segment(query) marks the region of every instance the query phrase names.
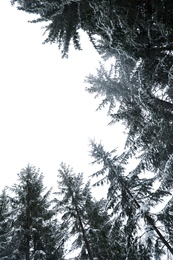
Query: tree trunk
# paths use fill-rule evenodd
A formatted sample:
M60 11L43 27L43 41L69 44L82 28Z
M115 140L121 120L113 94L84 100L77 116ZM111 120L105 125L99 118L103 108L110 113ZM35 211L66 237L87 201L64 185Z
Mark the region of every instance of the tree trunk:
M72 194L72 197L75 207L77 214L77 218L78 216L79 223L82 233L83 239L85 243L88 254L88 256L90 260L94 260L91 249L89 242L87 238L85 230L83 226L82 220L79 212L78 207L76 203L75 199Z
M27 234L26 243L26 260L29 260L30 256L29 257L30 247L30 240L28 235Z

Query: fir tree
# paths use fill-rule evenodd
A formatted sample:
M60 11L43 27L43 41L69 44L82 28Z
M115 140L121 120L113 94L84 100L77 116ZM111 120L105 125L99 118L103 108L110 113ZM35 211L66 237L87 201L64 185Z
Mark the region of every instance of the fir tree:
M66 230L68 230L68 233L75 235L79 235L80 238L73 243L73 247L76 249L78 245L82 241L85 246L89 260L93 260L93 255L90 243L87 236L85 226L84 220L85 208L86 199L91 196L88 185L83 188L83 179L81 173L75 176L70 168L63 164L61 164L61 168L59 169L58 182L58 186L59 190L56 194L63 197L60 199L56 199L57 206L56 207L58 211L62 213L63 225Z
M114 0L108 1L88 0L46 1L11 0L12 4L17 3L19 9L31 13L37 14L39 17L37 21L47 21L48 42L58 42L62 48L65 56L68 52L70 42L72 39L76 48L80 50L79 28L88 33L91 40L99 51L107 56L115 56L117 64L115 65L116 73L114 76L114 80L110 79L102 80L101 86L94 90L98 94L103 93L107 96L104 102L110 102L112 108L115 102L120 102L118 113L112 113L112 118L114 122L122 120L129 129L127 144L131 146L131 150L135 153L137 152L141 154L141 167L145 167L149 171L159 172L158 176L162 179L164 186L172 183L167 180L172 179L172 158L173 148L172 143L173 99L172 84L173 74L172 67L173 57L172 53L173 47L173 38L172 17L173 3L170 1L150 1L146 0L140 1L124 1ZM93 41L95 35L100 36L98 40Z
M2 192L2 193L0 196L0 259L2 260L9 259L10 254L14 248L12 243L11 242L12 236L13 234L11 229L12 227L13 222L11 208L10 200L8 195L7 194L6 190L5 188Z
M138 1L131 0L131 2L115 0L100 1L96 0L70 0L62 1L58 0L46 1L11 0L12 4L18 3L18 9L30 13L36 14L40 17L34 21L36 22L45 21L49 23L45 26L48 33L47 42L58 42L62 46L64 55L68 53L70 42L73 41L75 48L80 49L80 44L79 29L84 30L89 35L90 39L98 49L105 49L117 55L121 55L132 58L137 61L141 58L145 61L144 67L146 71L145 76L149 72L149 77L154 74L155 80L167 80L168 71L171 65L167 60L172 61L171 52L173 48L172 23L172 13L173 5L171 1L164 1L160 0L154 1L150 1L146 0ZM94 40L95 35L101 36L101 42ZM166 63L165 70L162 69L162 63ZM162 60L161 64L159 60Z
M86 205L87 217L87 222L88 228L87 232L89 235L90 241L92 241L92 246L94 254L97 259L102 259L106 260L107 259L112 260L116 259L123 260L125 259L125 249L124 244L125 240L122 232L117 228L119 227L115 225L113 229L111 218L107 211L107 201L102 199L101 201L92 200ZM114 234L114 236L111 235Z
M104 169L108 170L114 174L109 174L110 187L111 207L117 208L121 205L126 218L125 226L121 217L117 218L113 227L117 226L122 227L126 241L126 253L130 259L139 259L139 255L147 258L154 254L157 260L160 256L161 241L171 251L172 231L171 225L172 199L161 212L155 215L167 235L167 241L159 233L154 220L147 211L143 210L143 218L159 237L152 242L150 236L144 245L140 242L136 228L141 216L141 200L143 196L149 198L152 206L156 204L172 191L173 155L172 135L173 117L173 94L172 87L173 77L172 62L173 38L172 17L173 1L123 0L85 0L68 0L64 1L58 0L46 1L11 0L12 4L17 3L19 9L39 16L34 22L46 22L46 29L48 36L45 42L57 42L65 57L68 53L70 44L72 40L76 49L81 49L79 30L84 30L88 35L97 50L106 57L115 57L117 63L111 69L110 73L106 72L102 66L97 77L89 76L88 81L91 86L88 91L104 97L99 109L109 103L109 113L113 124L120 121L125 124L127 131L127 138L125 147L128 151L128 156L138 157L139 163L129 176L124 176L124 163L121 159L120 167L116 168L118 175L114 172L114 160L108 165L104 163ZM153 178L141 179L140 174L145 172L155 175ZM156 179L161 187L154 192L152 188ZM126 206L130 197L134 204ZM135 256L134 251L143 252ZM137 189L137 201L134 196ZM87 248L87 239L84 244ZM121 197L121 201L116 200ZM90 250L88 245L88 255ZM133 192L129 193L130 188ZM82 230L82 224L79 229ZM82 236L86 237L84 232Z
M109 106L108 114L111 118L111 124L118 122L122 122L125 126L127 130L125 148L129 150L131 156L135 156L139 159L139 163L134 172L141 172L145 170L152 172L157 176L158 180L162 183L162 187L168 191L172 188L173 182L171 181L172 177L172 157L173 149L171 139L172 141L172 126L173 116L172 112L173 106L172 102L169 98L167 92L160 89L159 87L155 86L151 89L142 82L142 76L139 71L143 69L142 62L137 64L134 68L129 66L129 64L122 66L122 64L116 61L115 65L113 65L110 71L106 71L103 66L99 67L97 76L90 75L86 78L90 86L86 89L91 93L95 93L96 97L100 96L103 97L102 103L100 104L99 109L107 105Z
M13 234L12 242L15 246L15 249L12 254L10 259L17 259L15 260L24 259L29 260L46 259L44 260L62 259L63 249L61 235L55 215L54 211L50 208L51 204L49 200L50 190L45 193L45 188L43 184L43 175L33 166L28 165L26 168L22 169L18 176L18 184L16 184L10 189L14 193L14 197L12 197L12 205L14 213Z
M102 179L97 183L104 183L105 180L109 183L108 198L108 208L112 210L113 217L112 222L112 227L117 226L123 232L123 236L126 241L125 244L126 249L125 252L127 259L150 259L159 254L159 258L163 254L167 252L167 248L173 255L173 247L171 237L172 232L167 221L171 215L171 211L168 215L164 224L163 217L164 212L173 204L170 202L164 211L159 214L151 214L152 209L166 198L170 193L164 190L161 185L155 191L154 186L156 178L143 178L140 176L125 172L125 169L128 159L127 153L120 156L114 155L114 151L110 152L105 152L102 145L97 145L93 142L91 142L92 147L91 154L95 162L102 164L102 168L92 176L102 176ZM162 228L169 229L169 233L165 232L162 233L160 228L156 223L162 219ZM163 250L163 245L166 248ZM157 256L155 259L159 259Z
M61 164L61 168L59 169L58 182L59 191L57 194L56 202L57 204L56 209L62 213L62 228L66 236L66 241L72 236L74 237L74 241L72 245L72 250L79 248L81 249L77 259L81 259L85 260L90 259L92 260L96 258L99 259L115 259L115 256L119 256L119 259L125 259L121 256L123 255L123 250L120 245L118 246L113 242L109 240L111 226L109 216L105 209L105 201L99 201L97 202L92 198L89 183L84 186L82 174L74 174L70 168L63 164ZM119 237L117 237L117 241L121 241Z

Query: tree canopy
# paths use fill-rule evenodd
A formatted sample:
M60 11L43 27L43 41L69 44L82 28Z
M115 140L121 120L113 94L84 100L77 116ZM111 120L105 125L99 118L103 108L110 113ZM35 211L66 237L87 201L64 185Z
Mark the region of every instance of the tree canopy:
M45 192L45 188L43 184L43 175L33 166L28 165L26 168L22 169L18 175L19 179L17 184L13 185L10 189L13 195L10 199L10 207L6 202L6 206L10 212L6 216L5 223L9 222L10 218L14 219L11 224L11 232L7 234L7 239L5 247L8 253L4 259L14 259L18 260L21 259L31 260L44 259L48 260L61 259L63 252L63 243L60 243L61 239L60 231L55 217L55 213L51 209L51 203L48 199L51 191ZM11 252L10 256L8 254Z
M108 115L112 123L121 122L126 126L126 142L123 154L106 152L101 144L97 146L93 141L91 147L91 156L103 167L92 176L102 176L97 185L108 182L108 194L106 202L94 202L91 195L89 185L83 186L82 174L76 175L63 165L59 171L59 188L63 198L57 202L56 210L61 209L64 230L68 230L69 223L73 223L70 231L77 236L74 246L81 244L81 259L116 259L161 259L164 253L169 258L169 252L173 255L172 226L172 219L173 201L172 197L173 183L173 91L172 87L173 73L173 2L168 0L64 0L43 0L11 0L12 5L17 4L18 9L38 16L33 22L44 22L47 35L45 43L58 43L64 57L68 55L71 42L78 51L82 48L80 41L80 30L85 31L96 49L105 60L112 56L115 60L109 72L101 65L96 76L90 75L86 78L88 92L97 96L102 96L102 101L99 110L108 105ZM137 166L128 173L128 164L131 158L137 159ZM104 243L107 248L111 248L109 257L105 248L103 254L100 250ZM9 229L7 224L7 230L2 236L4 240ZM110 227L110 233L105 232L105 227ZM101 208L104 213L102 218L100 212ZM162 208L155 213L155 208ZM95 248L93 241L97 241ZM1 217L3 222L4 212ZM98 232L102 228L103 233ZM165 206L161 205L165 201Z

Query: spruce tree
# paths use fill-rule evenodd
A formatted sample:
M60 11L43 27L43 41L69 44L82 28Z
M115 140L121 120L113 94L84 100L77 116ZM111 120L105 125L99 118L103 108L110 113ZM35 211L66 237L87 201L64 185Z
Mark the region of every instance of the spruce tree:
M12 4L18 3L18 9L30 13L39 15L35 22L43 21L47 22L46 28L48 35L46 42L56 42L62 47L64 55L68 53L70 42L73 41L75 48L80 49L80 44L79 29L83 30L89 35L90 39L98 49L102 48L115 53L122 56L131 57L137 62L140 58L145 61L144 67L146 72L145 77L149 71L149 77L154 74L154 78L158 81L167 78L168 71L171 66L167 60L172 60L171 56L171 52L173 48L172 23L172 17L173 3L169 1L156 0L158 1L138 0L125 1L115 0L91 0L63 0L65 1L57 0L46 1L34 0L11 0ZM102 41L94 40L95 35L100 37ZM162 63L167 63L164 71L162 68ZM159 57L162 62L160 64ZM158 74L161 72L162 76Z
M94 254L97 260L98 259L102 259L106 260L107 259L112 260L116 259L123 260L126 258L125 253L125 245L124 247L125 240L123 234L119 229L118 226L112 226L111 214L108 214L107 204L107 200L102 199L98 201L97 201L93 199L86 205L87 219L87 224L88 228L87 231L89 235L90 241L92 241L92 246ZM111 235L114 234L114 236Z
M166 254L167 250L173 255L173 246L171 236L172 230L167 222L171 215L171 211L166 217L164 214L172 205L172 198L163 211L156 214L152 213L153 208L160 205L170 193L164 189L161 185L155 190L155 184L156 178L144 178L137 174L135 175L132 173L127 174L125 168L128 161L128 156L126 153L119 156L115 155L115 151L109 152L105 152L103 147L101 144L97 145L93 142L91 142L91 154L94 159L94 163L102 164L102 168L93 175L94 176L102 177L98 184L105 181L109 183L108 196L108 208L112 210L113 217L112 222L112 226L119 226L119 229L123 232L123 236L126 240L125 246L126 248L126 255L127 259L151 259L154 257L159 260L158 255L160 258L162 254ZM169 228L169 232L165 231Z
M58 186L59 190L56 194L62 197L55 199L57 205L56 206L57 210L62 213L63 226L68 233L72 235L79 235L80 238L74 241L73 246L76 250L77 247L79 242L81 247L82 240L85 247L89 260L93 260L93 254L89 240L86 232L85 225L84 221L85 207L86 200L91 197L88 185L84 187L83 182L83 178L81 174L76 175L72 173L72 169L71 169L64 164L61 164L61 168L59 169L58 180Z
M128 149L130 154L138 158L139 162L138 166L134 170L134 174L145 170L153 173L158 179L162 183L162 187L168 191L172 189L173 182L171 181L172 177L172 169L173 165L172 160L173 147L171 142L172 138L172 125L173 115L172 113L173 105L166 91L162 91L159 87L153 86L153 89L150 89L150 84L146 89L146 85L142 83L143 78L139 71L142 70L142 61L133 69L127 64L124 66L116 60L116 61L109 72L102 65L98 70L97 76L89 75L86 80L89 85L87 89L89 92L95 94L96 97L101 96L102 100L99 109L107 105L109 106L108 114L111 119L111 124L118 122L124 123L126 130L126 136L125 149Z
M64 164L61 164L61 168L59 170L58 181L58 185L59 191L57 192L56 205L57 210L62 213L62 228L65 234L65 240L68 240L72 235L74 239L71 250L79 248L80 252L76 259L90 260L97 259L115 259L115 256L123 259L123 240L121 236L117 237L117 244L109 240L111 226L110 222L110 218L106 210L105 202L101 200L102 201L95 201L92 197L89 183L84 185L83 180L82 174L74 174L71 169Z
M12 242L11 244L12 236L13 236L12 227L13 222L11 205L9 196L8 195L6 189L4 189L1 194L0 197L0 258L1 260L10 259L10 254L14 248L14 246Z
M63 249L61 235L54 211L51 208L51 203L49 197L51 190L45 192L45 188L43 184L43 174L33 166L29 165L26 168L22 169L18 176L18 183L14 185L11 189L14 195L11 199L12 200L13 216L14 221L13 224L13 236L12 241L15 246L15 249L11 255L11 259L17 259L15 260L24 259L29 260L46 259L44 260L62 259Z
M114 80L107 78L103 80L100 86L95 89L96 95L101 93L106 95L105 102L110 102L111 108L118 102L120 102L118 113L113 112L111 115L114 122L122 120L128 128L128 135L127 146L130 146L131 151L135 153L141 154L141 162L140 167L144 167L150 171L159 172L158 176L162 178L163 186L170 184L169 180L172 179L172 155L173 151L172 140L173 101L172 86L173 73L172 69L173 55L172 57L173 43L172 15L173 5L172 1L150 1L146 0L138 1L122 1L117 0L105 1L76 0L64 1L57 0L51 1L45 1L11 0L12 4L18 3L18 9L31 13L37 14L39 17L37 21L47 21L48 42L58 42L62 48L64 55L68 54L69 45L71 40L73 40L75 47L80 49L79 29L83 29L87 33L99 52L116 58ZM94 41L95 35L100 36ZM91 83L97 84L96 80Z
M139 240L138 233L135 229L140 218L133 218L141 208L140 203L141 197L139 192L135 203L133 194L126 188L127 184L132 190L141 188L143 196L150 197L152 204L156 204L172 191L173 185L173 147L172 143L173 123L173 94L172 87L173 77L172 62L173 38L172 17L173 1L123 0L91 0L68 0L64 1L58 0L46 1L11 0L12 4L18 3L18 9L27 12L38 15L38 19L32 22L47 22L46 29L48 36L45 42L57 42L65 57L68 53L70 44L72 40L76 49L81 49L79 30L81 29L86 32L97 50L105 57L114 57L116 62L108 74L102 66L97 77L89 76L88 81L91 85L87 90L97 96L103 96L103 101L99 108L109 104L109 114L111 118L111 123L122 122L127 128L127 138L125 147L128 151L128 157L137 157L139 162L136 168L127 176L123 176L124 166L122 159L119 170L118 184L114 178L109 180L113 191L111 196L116 200L110 203L115 206L120 192L122 201L127 202L131 198L136 206L123 206L123 211L127 217L127 222L125 226L121 218L116 219L115 226L123 227L124 236L128 239L126 249L129 258L135 259L134 252L142 250L144 258L154 254L156 259L160 258L161 247L160 240L171 251L169 244L172 240L171 216L172 212L172 199L162 211L155 216L162 225L167 238L164 243L164 238L155 228L155 222L144 209L145 220L160 237L150 244L150 238L144 246ZM140 177L144 172L155 177L145 179ZM153 184L159 182L159 189L152 191ZM125 235L132 232L132 239ZM113 168L108 165L104 167L109 170Z

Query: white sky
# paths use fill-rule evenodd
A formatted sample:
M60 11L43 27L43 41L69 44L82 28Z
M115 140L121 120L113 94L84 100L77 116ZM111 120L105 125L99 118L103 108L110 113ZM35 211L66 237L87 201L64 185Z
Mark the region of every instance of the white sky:
M30 163L41 169L45 176L45 184L49 187L55 185L58 167L61 161L71 165L76 172L84 172L85 176L92 173L92 169L89 165L92 159L88 156L89 146L88 148L89 138L94 138L99 142L101 139L106 148L111 149L121 144L123 140L121 134L122 128L112 127L107 126L109 120L106 116L106 112L96 112L98 101L91 95L85 91L84 77L95 70L98 65L99 56L94 49L85 36L82 39L83 45L83 52L78 52L73 50L68 60L62 60L57 45L42 44L45 38L42 34L41 24L31 24L26 22L32 17L24 12L17 11L15 7L10 7L10 0L0 0L0 31L1 35L0 48L0 157L0 190L6 185L11 185L16 181L18 172L29 163Z

